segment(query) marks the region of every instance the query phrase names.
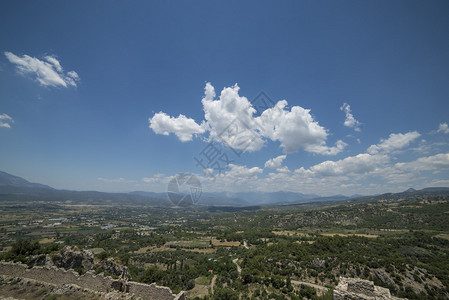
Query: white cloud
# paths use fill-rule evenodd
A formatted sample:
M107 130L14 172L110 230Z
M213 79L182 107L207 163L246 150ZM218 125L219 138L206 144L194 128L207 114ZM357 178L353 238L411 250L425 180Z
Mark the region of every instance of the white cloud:
M203 183L204 188L212 187L214 191L238 191L257 190L258 186L261 182L260 181L259 175L263 173L263 169L258 167L248 167L240 165L232 164L228 164L229 170L212 178L206 172L206 176L199 176ZM214 181L213 185L209 184Z
M449 153L442 153L431 156L418 158L417 160L410 162L402 162L394 164L394 168L404 171L429 171L434 170L449 169Z
M280 167L276 169L277 172L284 173L289 173L290 171L288 167L286 166L282 166L284 167Z
M117 183L128 182L127 180L123 178L111 179L99 177L98 176L97 180L107 183Z
M165 135L170 135L168 134L173 133L183 142L192 140L192 135L197 134L204 133L205 129L200 125L199 125L192 119L185 116L181 114L177 117L171 117L161 111L149 119L150 127L155 133Z
M270 168L275 169L280 168L283 161L286 157L286 155L281 155L275 158L270 159L267 161L265 163L264 167L266 168Z
M0 128L11 128L11 123L15 123L14 122L13 118L6 114L0 114Z
M206 124L209 134L209 140L213 140L221 142L234 149L246 151L255 151L261 149L264 144L261 136L256 130L256 124L254 121L253 115L256 111L246 97L239 96L239 88L237 84L231 87L223 89L218 99L215 100L215 91L213 86L208 82L205 88L205 95L202 101Z
M214 87L208 82L205 88L205 95L202 100L205 119L201 125L196 124L193 120L180 115L184 118L193 122L186 129L187 134L176 135L183 141L191 140L192 135L188 133L209 133L208 141L218 141L234 149L250 152L260 150L264 145L266 140L279 141L285 153L291 153L303 149L309 152L327 155L334 155L342 151L346 144L339 140L334 147L327 147L326 142L328 131L317 123L311 115L309 109L305 109L299 106L293 106L290 111L285 100L280 101L272 108L267 109L258 117L254 117L255 109L247 98L239 95L239 88L237 84L231 87L224 88L217 99ZM171 117L161 112L150 118L150 123L156 118L164 122L165 126L149 125L155 133L167 135L171 132L182 132L184 127L174 128L174 120L168 121Z
M79 81L79 75L74 71L64 73L63 69L59 61L53 56L47 56L42 60L26 55L20 57L10 52L4 52L5 56L11 63L15 64L18 72L23 75L33 75L39 83L44 86L60 86L64 87L71 86L77 86L76 82Z
M437 132L441 132L445 134L449 134L449 127L447 123L441 123L439 126L439 130L438 128Z
M396 134L390 134L389 139L382 139L380 143L376 145L372 145L367 149L367 153L374 154L382 152L386 153L403 148L409 145L413 141L421 135L416 131L412 131L414 132L410 132L403 134L400 133Z
M45 59L49 62L54 65L54 69L55 68L57 72L61 73L63 70L62 66L61 66L59 61L54 57L50 56L46 56Z
M264 136L269 138L274 141L279 141L283 149L284 153L292 153L297 151L301 148L309 152L326 155L334 155L342 151L346 145L343 141L338 141L335 147L328 147L325 142L327 138L328 133L326 129L318 124L311 115L309 109L305 109L299 106L293 106L290 111L285 109L288 104L286 100L281 100L272 108L265 110L257 120L262 128L261 132Z
M421 188L432 186L447 186L446 175L449 170L449 153L442 153L430 156L422 157L410 162L403 162L393 163L388 153L380 153L374 154L363 153L335 161L326 161L307 168L302 167L291 173L286 166L264 173L260 167L250 167L231 164L229 170L223 174L216 177L216 181L212 184L207 177L200 177L204 184L203 187L212 191L260 191L264 192L281 191L287 191L325 195L346 194L344 195L361 194L367 195L389 191L394 192L402 191L410 187ZM432 177L435 173L437 177Z
M326 146L324 142L319 145L311 145L306 148L307 151L324 155L335 155L343 151L344 149L347 145L346 143L340 140L336 142L334 147L330 147Z
M248 168L245 166L237 165L233 164L229 164L230 170L225 172L225 177L238 178L245 178L257 176L257 174L259 174L263 172L262 168L256 167Z
M357 120L354 117L351 111L350 105L346 103L344 103L340 108L340 110L344 111L346 116L344 123L344 126L352 128L354 128L355 131L360 131L360 127L361 123Z
M162 183L167 183L170 179L170 177L168 177L163 174L156 174L152 177L146 177L142 178L142 181L147 184Z
M354 156L347 157L341 160L335 161L325 161L309 168L308 170L301 168L294 172L301 173L307 173L316 176L339 176L344 175L365 174L375 170L378 167L388 162L389 158L385 155L372 155L367 153L364 153Z

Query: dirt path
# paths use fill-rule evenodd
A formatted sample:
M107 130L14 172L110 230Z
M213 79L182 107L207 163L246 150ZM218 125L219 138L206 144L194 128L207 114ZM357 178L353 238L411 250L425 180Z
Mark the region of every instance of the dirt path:
M291 280L291 283L297 285L303 285L311 287L317 290L319 290L323 292L327 292L328 290L329 289L323 286L311 283L299 281L293 280Z
M237 262L238 260L238 258L235 258L235 259L231 261L237 266L237 270L240 276L241 272L241 268Z
M217 275L214 275L211 281L211 295L215 294L214 293L214 288L217 277Z

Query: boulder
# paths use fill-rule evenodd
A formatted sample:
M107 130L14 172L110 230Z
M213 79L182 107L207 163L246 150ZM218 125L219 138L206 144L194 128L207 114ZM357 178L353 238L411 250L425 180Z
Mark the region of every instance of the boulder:
M106 260L99 263L105 273L108 273L114 276L117 276L124 279L128 279L129 277L128 268L125 266L118 265L113 258L110 258Z
M385 270L379 269L375 269L374 271L374 275L384 284L393 286L394 285L395 285L394 281L390 278L389 274L384 271Z
M66 269L71 269L76 270L82 268L87 271L92 269L94 262L94 256L92 252L88 250L83 250L79 251L73 250L68 246L65 246L59 254L55 254L52 256L52 260L55 266L60 267Z
M374 285L373 281L364 280L356 278L350 278L340 277L339 283L334 291L334 300L387 300L402 299L390 295L390 291L388 289Z
M327 264L325 260L323 259L318 258L314 258L312 261L312 265L313 267L318 269L321 268L326 268L327 266Z

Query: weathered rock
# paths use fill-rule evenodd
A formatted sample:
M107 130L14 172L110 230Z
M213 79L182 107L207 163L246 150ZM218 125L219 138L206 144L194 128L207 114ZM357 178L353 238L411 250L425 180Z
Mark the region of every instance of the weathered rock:
M61 252L48 255L36 255L31 257L29 265L30 267L37 266L56 267L60 268L76 270L80 268L84 269L86 272L100 267L103 272L108 275L120 277L122 279L128 280L129 276L128 267L117 264L113 258L108 259L95 264L94 261L94 256L91 251L87 250L76 251L71 249L70 247L64 247Z
M375 269L374 271L374 275L383 283L387 285L395 285L394 281L390 278L390 277L384 270L380 269Z
M113 258L110 258L104 261L103 261L99 264L103 269L104 272L110 274L114 276L117 276L124 279L129 279L128 267L124 266L118 265Z
M374 285L373 281L364 280L356 278L350 278L340 277L339 283L334 291L334 300L385 300L402 299L390 295L390 291L388 289Z
M314 258L312 261L312 266L316 268L326 268L327 266L327 264L325 260L318 258Z
M50 257L54 265L60 268L78 270L76 269L82 268L87 271L87 270L91 270L94 264L94 256L92 252L88 250L74 251L69 246L65 246L59 254L55 254Z

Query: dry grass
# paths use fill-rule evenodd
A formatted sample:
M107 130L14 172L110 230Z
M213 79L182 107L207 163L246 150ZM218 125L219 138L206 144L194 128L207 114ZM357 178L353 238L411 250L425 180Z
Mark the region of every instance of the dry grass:
M187 293L190 300L196 297L203 297L210 294L209 293L210 283L210 279L206 277L199 277L195 279L195 287Z
M437 235L436 236L436 237L449 240L449 233L442 233Z
M40 244L45 244L54 242L56 240L53 238L45 238L39 241Z
M296 241L296 243L303 244L312 244L316 241Z
M220 240L214 239L213 238L212 243L215 246L221 246L225 247L238 246L240 245L240 242L236 241L225 241L221 242Z
M139 254L144 254L148 252L146 251L157 252L159 251L150 251L155 247L153 246L148 246L146 247L140 248L140 249L134 252L134 253Z
M329 237L338 236L346 237L351 236L355 236L371 238L375 238L379 237L379 235L369 234L352 234L334 233L321 233L321 235L326 236L331 236Z
M161 247L146 247L145 247L138 250L143 252L134 252L137 253L141 253L139 254L146 253L147 249L147 248L152 252L174 251L177 249L175 248L168 247L167 244ZM192 249L186 248L181 248L181 250L185 251L201 253L207 254L214 253L218 250L217 249L211 248L190 248Z
M201 253L207 254L214 253L218 250L213 248L209 248L203 249L195 248L193 249L183 249L181 250L187 251Z
M105 251L103 248L92 248L90 249L89 249L92 253L96 255L101 253Z
M152 247L150 250L150 252L158 252L169 251L173 251L177 250L175 248L171 248L164 245L165 246L157 247Z
M300 237L304 236L308 236L308 234L302 232L292 231L272 231L273 234L283 236L300 236Z

